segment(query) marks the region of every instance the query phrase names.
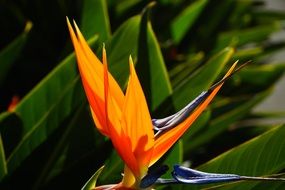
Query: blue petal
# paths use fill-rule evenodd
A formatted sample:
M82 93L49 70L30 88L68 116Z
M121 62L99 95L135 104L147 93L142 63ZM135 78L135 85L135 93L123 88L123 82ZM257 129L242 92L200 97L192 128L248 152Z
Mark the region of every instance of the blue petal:
M178 112L177 113L162 119L152 119L152 124L153 122L154 129L158 131L157 135L176 126L180 123L184 121L190 114L193 111L209 96L210 92L211 91L204 91L186 106Z
M234 174L226 174L208 173L199 171L181 166L177 165L174 166L174 170L172 173L174 179L181 183L196 184L207 184L211 183L224 182L235 181L244 179L244 178L238 175Z

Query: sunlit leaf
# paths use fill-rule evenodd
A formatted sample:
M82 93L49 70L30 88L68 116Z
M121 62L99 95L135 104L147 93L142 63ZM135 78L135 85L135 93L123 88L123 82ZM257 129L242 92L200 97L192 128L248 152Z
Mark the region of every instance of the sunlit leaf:
M234 50L231 48L226 48L218 54L210 59L209 61L193 74L180 83L179 86L178 86L174 88L173 97L174 104L177 109L178 109L184 106L190 101L192 100L199 94L203 91L208 89L213 83L217 78L217 77L222 71L224 67L229 60L233 54Z
M104 168L104 166L102 166L102 167L98 169L95 173L87 182L83 187L82 190L91 190L95 188L96 186L96 184L97 180Z
M110 68L111 73L121 86L123 88L126 83L128 76L129 67L128 60L130 55L132 56L133 60L137 61L137 47L139 31L139 27L141 19L141 17L139 16L134 16L129 19L120 26L116 31L112 37L112 38L106 45L107 54L108 58L108 62L110 66L113 65Z
M136 66L137 71L147 100L151 111L153 110L159 105L168 97L169 97L172 92L172 90L168 75L159 45L152 28L151 24L148 19L148 10L143 15L140 27L140 30L138 46L138 62Z
M98 41L102 43L105 42L110 38L111 34L108 12L107 7L107 2L104 0L84 0L83 2L83 6L81 22L80 28L86 39L88 39L97 34L99 37Z
M199 167L199 170L210 172L227 173L235 173L240 175L257 176L269 175L278 172L284 168L285 164L284 160L285 150L285 143L283 139L285 132L285 128L283 124L282 126L276 127L261 135L248 141L243 144L232 149L219 156L205 164ZM216 189L253 189L256 185L261 184L267 183L263 182L256 182L249 181L245 182L241 182L225 185ZM276 183L279 188L281 184ZM267 189L260 186L258 186L262 189ZM282 183L282 187L284 187L285 183Z

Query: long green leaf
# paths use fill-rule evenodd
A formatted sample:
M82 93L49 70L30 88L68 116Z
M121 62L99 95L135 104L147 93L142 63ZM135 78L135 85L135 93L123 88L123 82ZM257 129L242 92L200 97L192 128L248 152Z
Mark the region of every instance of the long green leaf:
M170 171L174 165L177 164L182 163L183 161L183 140L181 139L172 147L169 153L167 153L166 158L163 163L164 164L170 167ZM161 177L163 178L171 178L171 172L168 172Z
M68 142L71 135L70 135L75 127L78 127L78 119L79 121L81 114L85 112L84 111L86 107L86 100L76 109L75 113L70 121L67 125L63 134L58 142L56 146L53 150L51 154L48 158L46 163L37 179L34 184L33 189L39 189L40 185L44 184L48 179L48 174L53 172L52 169L56 162L59 157L64 155L66 155L61 153L65 152L65 147L69 144ZM56 168L57 171L61 169L58 164Z
M113 183L113 181L117 181L120 180L121 176L120 174L123 170L124 166L124 164L120 157L118 155L116 151L113 151L109 158L106 160L105 165L105 172L103 172L100 178L104 183L104 184Z
M259 42L268 38L270 34L277 31L281 29L281 25L278 21L273 23L254 27L246 29L230 31L229 32L221 33L218 38L216 49L220 49L230 45L233 46L239 46L243 45L247 43Z
M6 161L5 153L2 140L1 133L0 136L0 180L8 173Z
M209 42L213 40L213 36L215 39L216 32L220 30L220 26L224 24L225 20L225 19L228 15L230 9L231 10L234 5L235 0L227 0L225 1L209 1L209 3L207 7L208 9L206 9L212 12L208 12L206 10L202 16L203 17L207 18L206 19L204 24L201 23L201 27L199 30L199 34L204 41L203 43L208 46ZM225 48L227 46L225 46L221 48ZM208 7L212 6L209 8Z
M159 45L152 28L151 24L148 19L148 8L143 15L140 28L138 47L138 62L136 67L140 81L144 90L145 95L149 106L152 111L159 105L168 97L169 97L172 92L172 90L165 64L162 55Z
M203 9L207 3L209 1L205 0L199 0L195 2L182 11L171 23L171 31L173 39L175 43L179 43L183 38L187 32L191 27L194 23Z
M256 47L250 48L238 50L237 51L233 57L233 60L238 60L242 62L246 61L251 60L254 62L256 62L256 58L262 55L263 55L264 51L264 48L260 46Z
M185 145L183 149L184 149L184 154L190 153L191 148L192 147L188 145L191 144L192 144L193 139L197 138L197 135L202 135L200 134L204 132L200 132L208 125L206 125L209 121L211 117L211 111L208 109L198 117L196 121L192 124L189 130L183 135L183 139L184 145Z
M229 60L233 54L234 50L231 48L226 48L218 54L210 59L209 61L196 72L183 81L180 85L175 88L173 94L173 98L174 104L176 109L182 108L184 106L190 101L192 100L203 91L208 89L207 88L215 81L217 77L222 71L224 67Z
M142 1L143 0L124 0L122 1L117 1L116 3L115 12L116 10L116 15L119 16L124 14L128 11L132 9L131 8Z
M84 0L83 2L83 6L81 23L80 28L86 39L88 39L96 34L99 35L99 39L98 39L100 43L105 42L111 37L111 33L109 19L107 7L107 2L104 0Z
M285 13L282 11L278 11L266 9L262 10L264 9L260 10L255 10L252 14L254 18L255 18L258 23L263 24L271 23L273 21L280 20L284 20L285 18Z
M21 52L27 39L27 37L32 27L32 23L30 22L28 22L22 34L20 35L15 39L6 47L0 51L0 85L2 85L3 81L8 73L9 69L10 69L17 58Z
M38 146L48 138L48 137L59 125L85 98L82 90L80 81L75 62L75 57L73 53L64 60L46 77L19 103L15 109L15 113L21 118L23 125L23 131L21 140L17 146L9 156L7 159L8 171L9 173L14 171L29 154ZM97 37L91 40L91 44L95 44Z
M87 182L83 187L82 190L91 190L95 188L96 187L96 183L99 176L103 170L104 168L104 166L102 166L102 167L98 169L95 173Z
M175 86L179 85L182 81L186 78L200 65L203 60L204 56L204 53L200 52L197 52L199 53L189 55L186 61L176 66L171 70L170 69L169 73L171 80L172 85Z
M123 88L126 83L128 76L129 66L128 62L130 54L133 58L135 61L137 58L137 47L139 31L139 27L141 19L142 18L138 15L130 18L118 28L110 40L106 45L108 60L109 65L113 67L110 68L111 73L121 86Z
M241 80L246 82L247 83L260 86L265 86L270 85L284 74L285 70L285 64L265 64L267 65L253 66L249 66L248 68L241 71L238 76L239 76ZM253 76L259 76L257 77L251 77Z
M236 106L230 106L233 108L228 111L225 111L220 115L212 120L211 121L207 127L202 131L200 135L193 139L192 140L188 147L189 149L193 149L200 146L205 143L209 142L215 137L219 134L220 134L227 129L228 129L229 125L240 119L246 115L253 107L262 101L266 97L270 94L272 89L270 89L266 91L256 95L251 99L246 101L247 100L241 99L240 105L233 104Z
M285 168L285 143L284 139L285 131L285 127L284 125L276 127L261 135L257 137L252 139L245 143L228 151L205 164L197 168L204 171L219 173L234 173L242 175L255 176L260 176L272 174L280 171ZM260 186L265 182L239 182L228 185L223 186L216 189L243 189L241 190L251 189L260 183L259 189L266 189L268 188ZM283 182L282 186L284 189L285 185Z
M245 17L244 14L246 14L250 9L253 3L253 1L249 0L237 0L239 1L235 1L235 5L232 10L229 17L229 22L231 26L231 28L241 28L248 24L249 21L250 23L250 19L247 18L249 17Z

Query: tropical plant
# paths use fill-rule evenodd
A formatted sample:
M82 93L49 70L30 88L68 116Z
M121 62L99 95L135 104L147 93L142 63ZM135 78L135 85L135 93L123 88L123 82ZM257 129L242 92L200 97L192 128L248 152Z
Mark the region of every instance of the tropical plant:
M3 27L0 32L5 38L1 38L0 63L0 171L1 189L58 189L77 188L93 189L94 185L120 182L124 164L112 147L111 141L100 134L94 125L79 74L66 22L66 16L76 21L89 45L97 55L101 55L103 42L107 51L109 71L122 89L126 90L129 74L128 60L131 55L136 66L136 71L144 92L151 118L162 118L177 112L184 107L202 92L208 89L223 76L236 60L241 64L251 59L251 63L227 80L214 100L180 139L150 170L154 170L162 165L182 164L205 172L222 173L231 173L249 176L268 176L283 172L285 168L284 125L262 124L271 119L285 116L281 113L256 113L251 110L271 94L275 84L285 71L285 63L272 63L270 56L284 47L284 41L272 41L270 37L277 32L283 30L284 13L264 9L262 1L258 2L250 0L213 0L177 1L159 0L155 2L132 0L106 1L102 0L66 1L30 1L24 0L16 2L1 1L0 9L3 14L0 21ZM240 182L203 185L163 185L157 188L204 189L283 189L285 183L279 182L244 181ZM171 173L167 173L161 177L169 178ZM83 186L94 173L87 186Z

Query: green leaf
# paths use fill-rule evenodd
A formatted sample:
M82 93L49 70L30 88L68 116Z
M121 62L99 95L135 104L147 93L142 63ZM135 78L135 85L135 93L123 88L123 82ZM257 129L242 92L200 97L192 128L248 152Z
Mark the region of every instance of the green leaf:
M81 120L80 116L84 113L85 109L87 106L86 102L88 100L84 100L75 111L75 113L70 120L66 125L66 127L59 141L57 141L56 145L47 159L43 168L35 180L35 182L33 186L33 189L39 189L42 184L46 184L44 183L49 180L49 176L47 175L55 175L53 174L57 172L52 171L53 168L57 168L55 170L58 172L62 170L62 166L61 168L59 164L54 167L54 166L58 160L58 159L62 159L60 161L64 163L65 157L67 156L65 152L66 147L68 147L70 139L70 137L74 129L80 125L77 123L82 123L82 121L80 122L77 120ZM81 142L76 142L79 143Z
M249 66L240 72L239 71L238 78L239 76L241 80L253 85L266 86L270 85L284 74L285 70L285 64L265 64L267 65ZM253 76L259 76L257 77L251 77Z
M17 58L20 54L26 42L27 38L28 35L32 27L32 23L31 22L27 22L26 26L23 32L23 33L13 40L10 44L0 51L0 86L2 85L3 81L8 73L8 72Z
M132 17L122 24L116 31L113 36L110 40L106 45L107 54L108 58L108 63L111 67L110 66L110 71L116 80L121 86L123 88L125 87L127 79L128 79L129 63L128 65L129 56L131 55L135 61L137 58L137 48L139 31L139 27L141 19L140 15Z
M5 112L2 112L0 115L0 127L1 139L3 146L5 150L5 156L8 157L20 141L21 139L22 129L22 124L21 120L18 115L13 112L7 112L9 111Z
M197 0L181 12L171 23L171 32L173 39L175 43L179 43L183 38L187 32L195 22L208 1L206 0Z
M50 73L27 95L24 98L15 108L15 112L21 119L23 124L21 140L7 159L8 171L9 173L14 171L31 152L48 138L48 137L60 124L85 98L78 73L74 54L71 54L65 59ZM91 44L95 44L97 37L90 40Z
M229 22L231 26L231 28L241 28L249 24L251 18L250 18L249 14L246 13L249 12L253 3L253 1L249 0L237 0L239 1L235 1L235 5L234 6L232 11L231 9L231 13L229 17Z
M235 6L234 2L237 2L234 0L228 0L224 1L209 1L209 6L206 7L212 6L210 7L212 8L206 9L212 12L206 12L205 10L205 14L203 14L201 18L205 17L206 19L204 24L201 23L200 29L199 30L199 34L204 41L198 43L203 43L208 46L209 42L213 40L213 36L215 39L216 33L216 32L221 30L221 26L225 24L225 20L228 16L229 10L231 10L233 6ZM225 45L223 48L226 47Z
M234 60L239 60L241 62L251 60L253 60L253 62L255 62L254 60L258 57L264 53L264 48L259 46L257 47L256 47L244 49L236 50L238 51L234 54L233 59Z
M255 95L252 99L248 100L248 98L245 99L241 97L239 101L239 104L235 103L231 107L230 103L234 100L229 100L227 105L229 108L223 112L223 113L216 117L212 119L208 126L205 128L203 130L199 136L197 135L195 139L194 137L188 147L189 149L193 149L200 146L205 143L209 142L215 137L220 134L227 129L228 129L229 125L240 119L250 112L250 110L256 105L262 101L266 97L270 94L272 89L270 89L266 91Z
M87 182L82 188L82 190L91 190L95 188L96 187L96 183L99 176L103 170L104 168L104 166L102 166L102 167L98 169L95 173Z
M285 162L284 158L285 154L285 140L284 142L285 127L283 124L282 126L276 127L263 134L244 143L222 154L214 159L199 167L198 169L203 171L219 173L233 173L241 175L254 176L261 176L275 173L280 171L285 168ZM253 189L256 185L260 184L264 184L266 182L253 182L250 181L246 182L240 182L229 184L224 185L216 189L240 189L244 190L249 189ZM285 184L283 182L283 189ZM272 184L278 183L277 181ZM259 188L262 189L267 189L265 188ZM278 186L282 184L279 183Z
M123 1L118 1L118 3L116 5L116 14L119 16L127 12L128 11L134 6L142 1L143 0L121 0Z
M148 19L148 9L143 13L140 29L138 47L138 61L136 65L136 69L148 103L150 110L154 110L159 105L168 97L169 97L172 92L172 90L165 64L163 58L159 45L152 28L151 24Z
M184 146L184 154L186 154L190 152L189 150L191 150L191 146L188 145L191 144L192 144L193 139L195 139L198 134L198 136L204 133L202 132L201 132L206 126L206 125L209 121L211 116L211 112L208 108L208 110L204 111L190 127L185 133L182 138L183 138Z
M0 135L0 180L8 173L7 168L5 153L3 145L1 133Z
M86 39L88 39L95 35L95 34L99 35L99 39L98 39L100 43L106 42L111 36L111 32L108 13L107 6L107 1L103 0L84 0L83 3L82 17L81 22L81 26L80 28Z
M179 109L183 107L192 100L203 91L208 89L213 83L216 79L218 75L222 72L224 67L226 64L230 59L233 54L234 50L231 48L226 48L218 54L210 59L210 60L192 75L190 76L186 79L178 86L174 89L173 95L173 99L174 103L176 109Z
M285 18L285 13L282 11L278 11L267 9L262 9L260 10L255 10L252 14L252 15L258 23L265 24L267 24L273 21L280 20L284 20Z
M171 80L172 85L175 86L179 85L187 76L191 75L192 72L200 65L203 60L204 56L204 52L200 52L195 54L190 54L185 62L179 64L169 71L169 73Z
M167 153L166 158L163 163L164 164L170 167L170 170L176 164L182 163L183 161L183 140L180 140L171 148L170 152ZM168 172L161 177L163 178L171 178L172 176L170 172Z
M239 30L235 30L223 33L219 35L216 47L215 49L220 49L230 45L231 46L239 46L243 45L247 43L259 42L264 40L268 38L271 33L278 31L281 29L281 24L278 22L273 22L275 23L258 26L253 27L246 29Z
M120 157L118 155L116 151L114 150L110 156L109 159L106 160L105 165L105 171L102 175L100 179L101 180L105 183L104 184L112 183L121 179L121 175L119 174L123 171L124 165L124 164Z

